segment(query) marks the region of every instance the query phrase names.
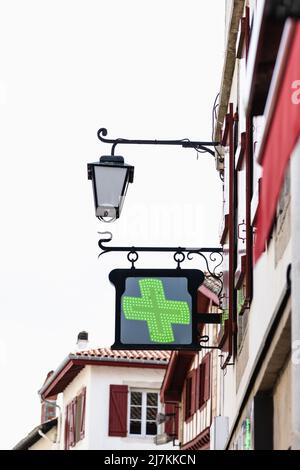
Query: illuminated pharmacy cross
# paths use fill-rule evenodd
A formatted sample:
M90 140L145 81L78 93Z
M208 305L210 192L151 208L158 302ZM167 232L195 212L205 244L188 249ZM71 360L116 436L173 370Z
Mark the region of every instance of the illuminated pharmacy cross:
M177 324L188 325L190 322L190 312L188 303L183 301L167 300L165 297L163 282L158 279L144 279L139 281L139 285L141 293L141 297L134 297L124 296L123 301L123 309L126 320L143 320L147 322L151 341L162 343L169 343L174 342L174 337L172 324Z

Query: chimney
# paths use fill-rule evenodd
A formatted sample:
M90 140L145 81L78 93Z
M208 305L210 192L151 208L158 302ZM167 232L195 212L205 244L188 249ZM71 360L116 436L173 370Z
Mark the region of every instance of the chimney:
M41 400L42 405L41 406L41 423L43 423L52 419L56 417L56 403L57 395L52 395L54 396L48 397L46 401L42 399ZM49 371L47 375L43 385L45 384L54 372L55 371Z
M80 331L77 338L77 349L78 351L87 349L88 345L88 332L84 331Z

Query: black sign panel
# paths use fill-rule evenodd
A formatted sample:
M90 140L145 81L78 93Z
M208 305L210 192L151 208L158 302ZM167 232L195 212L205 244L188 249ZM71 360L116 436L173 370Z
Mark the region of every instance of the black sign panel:
M197 295L197 290L204 280L204 273L198 270L170 269L163 270L153 269L130 269L126 270L118 269L110 273L109 278L116 288L116 315L115 342L111 349L196 349L200 346L197 342L197 313L196 309Z

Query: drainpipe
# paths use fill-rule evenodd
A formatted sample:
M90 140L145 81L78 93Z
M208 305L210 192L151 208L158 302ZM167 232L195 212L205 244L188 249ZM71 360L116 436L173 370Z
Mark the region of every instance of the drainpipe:
M292 300L291 323L292 369L292 382L291 386L292 392L292 450L300 450L300 361L300 271L300 244L299 240L300 234L300 187L299 183L300 179L300 138L291 157L291 228L292 250Z

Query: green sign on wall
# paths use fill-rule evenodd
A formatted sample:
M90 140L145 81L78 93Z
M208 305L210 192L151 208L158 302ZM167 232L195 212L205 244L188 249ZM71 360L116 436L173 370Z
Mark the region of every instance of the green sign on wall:
M196 304L197 290L204 280L204 275L201 271L176 269L177 270L143 270L131 269L129 270L115 270L111 272L109 277L116 290L116 324L114 349L194 349L198 348L197 339L197 319Z

